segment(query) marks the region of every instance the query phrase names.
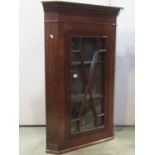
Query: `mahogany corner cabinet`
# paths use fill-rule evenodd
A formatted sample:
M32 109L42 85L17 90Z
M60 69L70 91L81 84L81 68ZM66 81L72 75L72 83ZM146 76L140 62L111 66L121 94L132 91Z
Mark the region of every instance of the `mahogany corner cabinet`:
M113 108L114 86L115 51L116 22L116 18L121 8L74 3L50 1L46 2L42 2L44 11L45 31L45 63L46 97L46 148L48 153L62 153L108 140L113 139Z

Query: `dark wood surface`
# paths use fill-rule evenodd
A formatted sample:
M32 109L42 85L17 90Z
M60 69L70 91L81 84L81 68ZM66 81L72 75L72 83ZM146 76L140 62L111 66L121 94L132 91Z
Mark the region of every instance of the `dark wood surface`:
M60 153L72 150L99 142L109 139L113 138L113 108L114 86L114 79L115 57L115 45L116 23L116 16L118 15L120 8L81 4L76 3L58 2L43 2L43 6L45 14L45 66L46 88L46 126L47 124L46 133L46 146L47 152ZM85 132L81 132L77 134L71 134L70 129L70 122L71 118L70 113L70 72L71 65L70 50L70 38L72 35L83 36L99 36L104 35L108 36L106 45L107 51L103 63L103 76L104 74L103 83L103 94L104 110L105 120L104 128L96 128L96 130L92 130Z

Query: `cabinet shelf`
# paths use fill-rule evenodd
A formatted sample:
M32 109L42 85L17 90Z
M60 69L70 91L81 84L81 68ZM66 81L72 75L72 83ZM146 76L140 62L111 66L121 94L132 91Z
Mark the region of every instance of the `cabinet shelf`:
M105 49L99 49L98 52L101 53L108 51ZM72 53L80 53L80 50L76 49L78 50L71 50Z
M99 117L101 117L105 116L104 113L101 113L96 115Z
M89 129L81 128L81 130L79 131L75 131L71 134L76 134L84 132L92 131L97 129L101 129L104 128L104 125L100 125L102 126L94 127Z
M71 95L71 102L74 103L80 103L83 97L83 94L77 94L75 95ZM92 97L94 99L100 99L103 97L99 94L93 94ZM90 98L88 95L86 99L89 100Z
M71 119L71 122L75 122L80 121L80 118L74 118L76 119ZM104 113L100 113L96 115L98 116L96 117L102 117L106 115Z
M79 61L75 61L77 62L72 62L71 65L81 65L81 62ZM92 61L86 61L85 60L84 65L88 65L92 63ZM102 64L102 61L97 61L96 64Z
M80 50L71 50L72 53L80 53Z

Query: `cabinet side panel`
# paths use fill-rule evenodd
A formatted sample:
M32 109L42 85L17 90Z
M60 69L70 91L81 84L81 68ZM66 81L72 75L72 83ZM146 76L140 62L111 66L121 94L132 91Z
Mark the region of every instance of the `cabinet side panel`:
M57 76L58 83L57 86L58 90L57 92L58 96L58 100L59 108L58 106L59 114L59 129L58 127L59 133L59 144L64 143L65 141L65 123L66 113L65 109L66 103L66 90L67 92L66 85L66 80L65 73L68 68L65 68L65 57L66 55L64 47L65 42L64 41L64 36L62 32L63 32L63 30L62 23L59 23L59 40L58 44L59 50L57 51L58 53L58 60L57 71L58 69Z
M56 23L45 23L45 68L46 86L46 126L47 124L46 135L47 145L49 144L47 143L56 144L58 143L58 113L57 96L56 92L57 94L56 88L57 90L56 70L57 60L57 54L58 30L58 24Z
M114 26L111 32L111 42L109 44L109 48L111 52L109 58L109 70L108 68L109 74L109 78L108 76L109 82L108 81L109 85L108 91L109 97L108 95L109 99L109 103L108 101L109 105L108 110L109 114L108 117L109 131L112 132L113 132L113 125L114 121L113 123L114 106L114 85L115 69L115 46L116 38L115 40L116 36L116 26Z

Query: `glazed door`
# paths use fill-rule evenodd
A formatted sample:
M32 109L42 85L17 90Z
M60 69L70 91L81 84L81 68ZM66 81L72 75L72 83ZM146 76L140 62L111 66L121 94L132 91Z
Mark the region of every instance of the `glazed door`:
M69 60L70 58L69 77L69 111L70 115L69 120L70 124L70 128L69 130L71 135L79 134L80 133L87 132L99 129L104 129L106 126L106 111L105 82L104 73L105 75L106 65L105 61L107 50L107 40L108 36L106 35L93 36L83 35L70 35L69 38L70 45L69 46L69 55L70 53Z

